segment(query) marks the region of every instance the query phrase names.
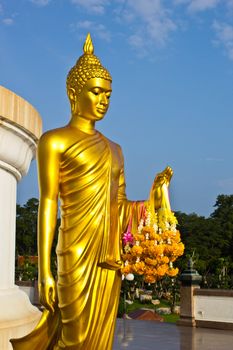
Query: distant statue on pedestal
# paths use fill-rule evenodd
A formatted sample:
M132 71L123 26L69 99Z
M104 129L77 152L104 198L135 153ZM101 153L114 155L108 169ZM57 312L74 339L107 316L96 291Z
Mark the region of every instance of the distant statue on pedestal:
M89 33L84 46L84 53L70 71L67 78L67 92L71 106L71 120L66 126L46 132L40 139L38 149L38 160L40 195L38 232L39 276L39 292L41 304L45 307L41 321L32 333L21 339L12 341L14 349L25 350L65 349L74 350L111 350L112 346L121 284L121 237L128 225L132 207L134 204L134 215L140 216L139 206L141 202L128 201L125 192L124 165L121 147L108 139L95 129L95 123L103 118L108 109L112 90L111 84L112 79L109 73L101 64L99 59L93 54L94 50ZM172 174L172 169L168 167L157 176L151 190L150 199L156 209L163 207L171 209L167 190ZM57 280L52 276L50 264L52 246L57 219L58 201L60 199L61 223L56 251L57 255Z

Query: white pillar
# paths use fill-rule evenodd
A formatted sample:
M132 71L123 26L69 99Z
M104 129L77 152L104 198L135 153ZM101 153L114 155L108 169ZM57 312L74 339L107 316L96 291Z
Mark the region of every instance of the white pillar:
M17 183L27 172L31 162L35 155L37 138L41 132L40 123L38 124L39 115L29 103L5 88L0 87L0 348L5 350L12 349L8 339L23 336L31 331L37 323L40 317L40 313L38 309L32 306L26 294L15 285L15 234L16 212L16 197Z
M14 288L14 281L15 249L15 222L16 200L16 178L12 174L2 168L0 163L0 192L2 200L0 200L0 239L2 250L1 248L0 261L0 290L5 290L10 288Z

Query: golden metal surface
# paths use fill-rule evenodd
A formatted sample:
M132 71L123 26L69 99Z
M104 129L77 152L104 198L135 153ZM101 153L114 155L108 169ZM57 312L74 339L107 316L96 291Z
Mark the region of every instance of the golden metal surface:
M112 346L121 282L121 235L127 228L133 202L127 200L125 192L124 167L122 154L120 146L112 142L95 129L95 122L103 118L108 109L111 92L111 76L93 53L93 47L89 34L84 47L84 54L70 72L67 81L67 91L71 106L72 115L69 124L61 128L49 131L40 138L38 149L38 160L40 195L38 234L39 272L39 292L41 302L46 308L40 323L30 335L22 339L13 341L14 349L23 350L67 349L84 350L111 350ZM170 208L167 189L172 175L172 168L166 168L161 174L157 175L149 197L156 209L162 206ZM58 275L56 282L53 277L50 266L51 250L57 218L58 200L60 198L61 223L56 251L57 253Z

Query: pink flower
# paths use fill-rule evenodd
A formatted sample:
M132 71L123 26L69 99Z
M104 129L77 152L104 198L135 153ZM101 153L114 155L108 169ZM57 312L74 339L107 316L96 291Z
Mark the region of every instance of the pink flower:
M133 236L131 232L128 231L124 233L123 238L123 244L126 245L128 243L132 243L133 241Z

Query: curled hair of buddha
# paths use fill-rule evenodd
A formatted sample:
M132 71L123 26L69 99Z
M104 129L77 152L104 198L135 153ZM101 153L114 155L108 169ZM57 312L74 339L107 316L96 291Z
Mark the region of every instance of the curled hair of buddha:
M83 49L84 54L78 59L74 67L72 67L68 74L67 79L67 89L72 88L79 94L87 81L92 78L101 78L113 82L110 74L106 68L102 66L100 60L94 54L94 49L90 33L87 34L86 40L84 44Z

